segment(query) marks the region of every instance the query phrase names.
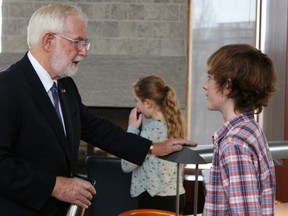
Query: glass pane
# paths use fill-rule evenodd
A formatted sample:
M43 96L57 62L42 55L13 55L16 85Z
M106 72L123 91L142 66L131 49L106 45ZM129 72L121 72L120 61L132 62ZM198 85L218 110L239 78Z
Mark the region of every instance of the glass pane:
M256 46L256 0L193 0L192 22L193 26L192 65L192 80L191 87L192 91L191 106L191 126L190 131L191 139L197 140L198 144L208 144L212 143L211 136L224 122L220 113L207 110L207 103L205 93L202 87L207 77L207 66L206 62L208 57L221 46L234 43L244 43Z

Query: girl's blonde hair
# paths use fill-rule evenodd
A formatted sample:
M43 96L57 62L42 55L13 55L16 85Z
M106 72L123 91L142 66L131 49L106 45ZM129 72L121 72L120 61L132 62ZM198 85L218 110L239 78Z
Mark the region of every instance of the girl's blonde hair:
M178 99L174 89L166 85L165 81L159 76L155 75L150 75L152 76L148 76L140 78L137 81L133 86L134 91L136 96L142 101L149 99L154 101L160 108L165 118L168 130L168 138L184 138L184 128L182 115L180 110L179 105Z

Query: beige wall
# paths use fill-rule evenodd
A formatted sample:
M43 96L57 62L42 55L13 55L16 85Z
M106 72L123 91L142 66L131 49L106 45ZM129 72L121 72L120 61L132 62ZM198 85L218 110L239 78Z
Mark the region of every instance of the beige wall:
M92 47L90 51L91 54L116 55L142 55L165 56L185 56L185 44L186 32L185 27L187 8L187 0L104 0L75 0L73 1L61 1L70 4L75 4L82 8L89 18L89 37L92 41ZM30 17L35 10L41 6L56 1L15 0L3 0L2 7L3 24L2 27L2 52L22 52L27 49L26 42L26 27Z
M264 114L263 125L266 135L269 140L283 140L284 138L285 126L284 128L285 114L285 88L287 88L287 83L286 79L287 73L287 31L288 17L287 13L288 7L288 2L285 0L278 0L277 3L273 1L267 1L267 5L263 5L263 7L267 6L267 13L265 19L266 23L262 25L266 25L266 31L262 33L263 47L262 46L263 51L269 55L275 64L278 72L279 80L279 90L277 94L273 98L267 109L264 110Z
M186 38L187 0L69 0L61 2L76 4L82 8L89 18L88 36L92 43L90 54L81 64L75 79L85 104L93 106L108 106L131 107L134 103L131 93L131 85L138 77L150 74L158 74L164 77L170 86L174 87L180 99L181 107L185 110L186 80ZM33 12L41 6L56 1L34 0L3 0L2 11L3 20L2 27L2 52L0 56L0 69L5 68L26 52L27 48L26 41L26 30L29 19Z
M273 60L277 68L279 77L279 92L272 100L268 108L264 110L264 129L268 139L271 140L287 140L288 111L287 104L288 93L287 89L288 85L287 78L288 74L287 70L288 48L288 34L287 30L288 24L288 4L287 0L278 0L276 1L267 1L266 29L265 36L264 50ZM276 199L277 199L283 202L288 202L288 160L285 160L282 166L276 166L276 190Z

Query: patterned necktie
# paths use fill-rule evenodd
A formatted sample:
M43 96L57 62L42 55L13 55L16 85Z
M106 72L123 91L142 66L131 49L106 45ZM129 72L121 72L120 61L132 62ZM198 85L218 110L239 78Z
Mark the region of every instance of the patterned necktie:
M59 108L59 94L56 82L53 82L53 87L52 85L51 90L54 102L54 107L57 114L61 122L62 122L62 120Z

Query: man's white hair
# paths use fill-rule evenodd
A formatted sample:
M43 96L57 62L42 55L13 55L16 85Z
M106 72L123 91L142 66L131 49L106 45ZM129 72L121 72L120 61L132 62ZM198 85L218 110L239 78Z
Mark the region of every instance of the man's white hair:
M30 49L38 45L43 35L48 32L61 34L65 29L65 22L67 17L71 15L78 16L82 18L87 28L88 19L81 9L75 6L66 4L57 3L53 3L42 7L35 11L30 20L27 29L27 43Z

